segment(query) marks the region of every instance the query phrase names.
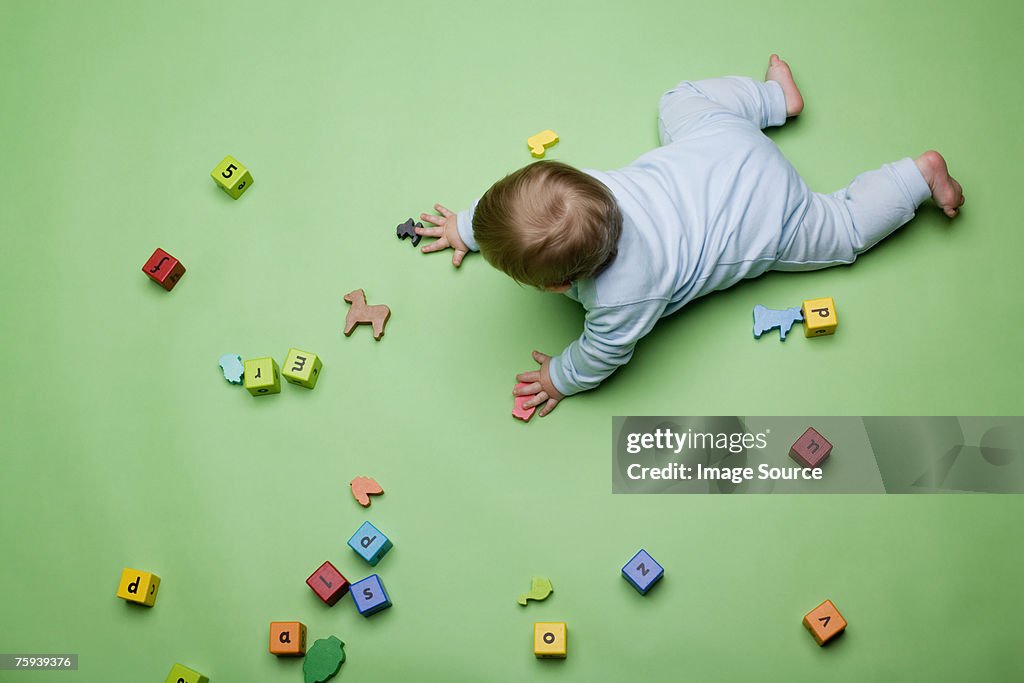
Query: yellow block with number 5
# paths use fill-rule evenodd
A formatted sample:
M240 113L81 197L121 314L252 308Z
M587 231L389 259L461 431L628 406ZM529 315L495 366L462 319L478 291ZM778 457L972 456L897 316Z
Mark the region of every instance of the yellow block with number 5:
M180 664L175 663L166 679L166 683L209 683L208 677Z
M835 305L833 299L829 297L803 301L802 310L804 321L805 337L814 337L834 334L838 325Z
M238 199L241 195L253 182L252 176L246 167L229 155L222 160L211 172L211 176L219 186L233 198Z
M280 393L281 388L279 367L273 358L267 357L244 361L244 387L254 396L259 396Z
M116 596L128 601L150 607L154 606L160 582L160 578L154 574L129 568L124 568Z
M284 363L282 374L288 382L312 389L315 387L323 364L317 355L293 348L289 352Z

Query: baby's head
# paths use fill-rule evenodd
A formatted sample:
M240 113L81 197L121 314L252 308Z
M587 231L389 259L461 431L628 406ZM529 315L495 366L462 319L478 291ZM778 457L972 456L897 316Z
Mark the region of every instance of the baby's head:
M480 199L473 217L473 232L482 254L491 265L504 272L518 282L542 288L562 289L574 281L594 277L610 264L615 257L622 224L621 214L610 190L596 179L568 165L554 161L541 161L529 165L496 182Z

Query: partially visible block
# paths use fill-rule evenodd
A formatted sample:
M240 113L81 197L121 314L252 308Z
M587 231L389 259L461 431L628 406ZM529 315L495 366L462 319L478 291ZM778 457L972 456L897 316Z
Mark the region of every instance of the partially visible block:
M306 580L307 585L329 606L336 604L349 590L349 581L327 560Z
M829 457L832 449L832 444L813 428L808 428L791 447L790 457L805 467L812 468L819 467L824 460Z
M241 195L254 182L248 169L233 157L228 155L211 171L211 176L219 186L234 199L238 199Z
M160 577L148 572L124 568L117 592L117 597L151 608L155 603L160 583Z
M289 383L296 384L311 389L315 387L323 364L317 355L296 349L290 348L283 366L282 374Z
M534 653L537 658L567 658L567 625L563 622L536 622L534 626Z
M830 297L818 299L805 300L802 305L805 335L807 337L821 336L834 334L838 325L835 305L833 299Z
M375 574L353 584L351 590L357 609L361 615L368 617L375 613L393 606L382 584L378 575Z
M274 359L269 357L244 361L244 386L254 396L280 393L281 388L279 367Z
M166 679L166 683L209 683L208 677L180 664L175 663Z
M622 569L622 575L634 588L642 594L646 594L650 589L664 574L664 569L642 548Z
M270 622L270 631L269 651L276 656L301 656L305 654L306 648L306 626L300 622Z
M380 560L393 546L389 538L381 532L369 522L364 522L348 541L348 545L367 562L372 566L376 566Z
M171 291L185 272L185 267L180 261L162 249L157 248L142 268L143 272L167 291Z
M826 600L803 617L803 624L810 632L820 647L846 629L847 623L830 600Z

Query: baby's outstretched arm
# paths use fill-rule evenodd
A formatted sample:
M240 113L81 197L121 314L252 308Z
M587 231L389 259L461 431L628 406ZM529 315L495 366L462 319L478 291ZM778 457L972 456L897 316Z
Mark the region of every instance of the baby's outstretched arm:
M551 412L565 397L594 388L617 369L631 359L636 342L651 330L664 311L667 301L657 298L623 305L592 309L587 312L583 333L556 357L550 357L538 351L533 351L533 359L542 365L539 370L518 374L516 380L530 384L512 392L517 396L531 396L525 407L543 405L541 416Z
M426 253L443 250L449 248L454 250L452 262L455 267L460 266L469 249L459 234L457 222L457 215L439 203L434 205L434 209L442 215L438 216L425 213L421 213L421 218L437 227L431 227L415 228L418 235L437 238L435 241L421 248L422 252Z

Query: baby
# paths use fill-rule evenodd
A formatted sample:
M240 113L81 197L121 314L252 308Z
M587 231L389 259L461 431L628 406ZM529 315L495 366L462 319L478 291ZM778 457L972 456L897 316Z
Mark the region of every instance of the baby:
M659 102L659 146L617 172L581 171L553 160L533 163L496 182L470 209L455 214L439 204L434 207L440 215L420 214L435 227L416 228L417 234L438 238L421 251L454 250L453 263L458 268L468 251L480 251L489 263L521 283L564 294L581 303L586 310L583 334L555 357L533 351L539 370L519 373L516 395L529 396L526 407L543 405L539 414L544 417L565 397L593 388L631 358L635 345L662 318L677 311L693 299L771 270L812 270L848 263L914 217L916 208L929 196L952 219L964 201L962 189L937 151L927 151L915 159L906 158L857 176L847 187L831 194L813 193L762 129L780 125L803 110L803 99L786 62L772 54L764 83L740 76L682 83L665 94Z

